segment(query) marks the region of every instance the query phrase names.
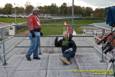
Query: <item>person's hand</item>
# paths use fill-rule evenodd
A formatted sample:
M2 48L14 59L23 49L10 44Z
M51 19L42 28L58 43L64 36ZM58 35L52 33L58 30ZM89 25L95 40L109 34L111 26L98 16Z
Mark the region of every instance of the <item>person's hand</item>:
M35 36L35 34L33 32L32 35L33 39Z
M43 36L43 32L40 32L40 36Z
M58 36L56 36L56 39L58 39Z
M33 29L32 31L30 31L32 35L33 39L35 36Z

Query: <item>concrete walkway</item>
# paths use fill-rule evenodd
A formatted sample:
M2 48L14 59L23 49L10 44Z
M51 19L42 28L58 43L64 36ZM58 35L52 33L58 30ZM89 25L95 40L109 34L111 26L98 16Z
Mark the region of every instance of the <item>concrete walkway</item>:
M27 61L25 57L25 53L27 52L29 44L29 42L28 38L24 38L12 49L11 54L10 52L11 58L10 56L7 62L8 64L9 65L5 66L0 65L0 77L105 77L105 75L97 75L92 73L78 72L74 72L70 70L97 70L106 69L106 64L98 62L100 61L100 59L98 55L96 50L92 47L90 47L94 44L90 42L94 41L92 37L77 37L73 38L78 46L77 52L75 57L76 58L71 61L74 62L70 65L63 65L60 60L61 55L60 48L48 47L46 47L44 45L48 46L52 46L54 45L52 39L53 41L55 37L50 38L48 37L42 37L41 42L42 40L42 44L41 45L45 47L42 48L42 50L43 54L39 57L41 57L41 60L37 60ZM18 40L20 39L18 38L14 38ZM113 77L111 76L106 76L109 77Z

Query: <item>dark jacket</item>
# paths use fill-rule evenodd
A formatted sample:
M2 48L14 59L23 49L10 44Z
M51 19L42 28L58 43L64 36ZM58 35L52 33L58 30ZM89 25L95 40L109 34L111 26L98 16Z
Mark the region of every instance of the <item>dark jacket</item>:
M55 42L55 46L57 47L61 47L62 51L63 54L64 52L65 51L70 48L72 48L73 51L71 51L75 53L76 51L76 47L77 49L75 42L70 38L71 39L67 40L67 43L65 45L63 44L65 40L64 38L59 40L58 41L58 37L56 37Z

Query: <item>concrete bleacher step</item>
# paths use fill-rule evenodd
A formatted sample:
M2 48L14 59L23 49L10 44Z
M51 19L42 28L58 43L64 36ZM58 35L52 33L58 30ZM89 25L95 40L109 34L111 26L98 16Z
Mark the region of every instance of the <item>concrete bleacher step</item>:
M41 58L42 59L37 61L35 60L30 61L32 62L27 61L25 57L25 54L20 54L26 50L26 48L21 49L19 48L15 48L18 50L23 51L20 53L18 52L14 50L14 52L17 52L16 54L11 57L8 61L8 65L6 67L8 68L6 68L8 72L9 77L28 77L26 76L31 77L55 77L53 76L58 77L71 77L69 76L73 77L104 77L104 75L95 75L91 73L87 73L83 72L81 73L77 72L72 72L71 70L84 70L95 69L93 70L98 69L105 69L106 66L105 65L100 63L99 61L99 57L97 56L95 52L92 52L95 50L92 48L87 48L89 49L83 48L78 48L78 50L76 54L76 62L72 61L74 62L70 65L63 65L60 60L59 58L61 57L61 53L52 53L54 54L42 53L44 54L40 56ZM5 77L5 75L3 75L3 74L7 74L6 73L1 65L0 68L2 68L0 72L2 71L2 74L1 73L0 76ZM109 76L107 77L111 77L113 76ZM77 62L77 66L76 64ZM82 76L80 75L82 74ZM79 66L79 69L78 68Z
M74 58L72 61L73 63L70 65L63 65L61 61L60 62L60 58L62 55L59 48L49 47L45 48L47 47L42 48L42 55L40 55L41 59L42 60L37 60L27 61L25 57L25 55L29 47L29 42L28 38L25 38L24 40L20 42L17 46L13 48L11 53L9 53L10 60L9 58L7 62L9 64L6 66L5 67L0 65L0 77L7 77L8 74L8 77L105 77L105 75L96 75L92 73L80 72L74 72L71 70L97 70L106 69L106 64L102 63L100 63L100 57L97 55L96 50L97 49L89 47L80 48L78 47L76 54L75 60ZM89 43L94 39L87 38L87 42L85 38L78 38L76 39L74 37L74 41L75 39L77 45L91 46L92 43ZM49 45L53 45L53 40L52 42L49 38L44 39L46 38L42 39L43 40L41 41L45 41L49 43L44 43L42 42L42 45L46 45L47 46L50 42L51 44ZM109 76L107 77L111 77L113 76ZM77 41L81 41L79 42L77 42ZM52 40L54 39L53 37Z

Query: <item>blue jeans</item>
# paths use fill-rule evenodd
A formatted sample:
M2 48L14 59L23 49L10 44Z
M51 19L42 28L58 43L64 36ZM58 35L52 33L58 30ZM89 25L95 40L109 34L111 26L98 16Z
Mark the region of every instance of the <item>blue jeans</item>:
M31 44L29 49L26 55L29 56L31 56L33 52L33 57L38 57L38 52L42 52L40 50L40 32L34 32L35 36L33 39L31 32L29 35L30 40L30 44Z
M73 59L75 55L75 53L72 48L70 48L66 50L62 53L64 57L68 59L69 61L72 57Z

